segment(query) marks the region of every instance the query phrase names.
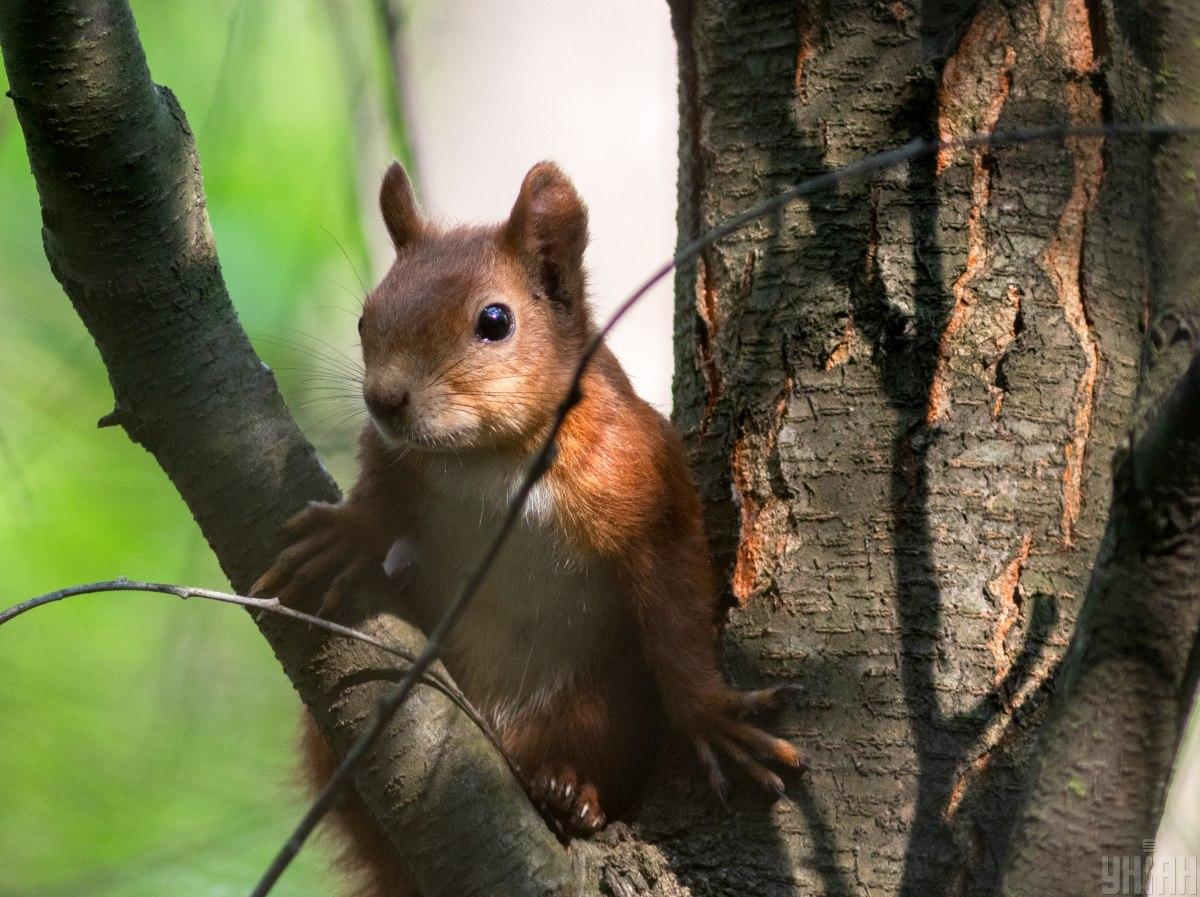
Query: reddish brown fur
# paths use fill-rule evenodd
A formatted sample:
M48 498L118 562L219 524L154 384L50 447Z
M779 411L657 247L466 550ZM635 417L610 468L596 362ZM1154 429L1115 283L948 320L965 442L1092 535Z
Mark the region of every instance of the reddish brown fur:
M331 813L331 819L339 834L340 864L348 878L347 897L415 897L420 893L399 861L392 846L357 793L351 792ZM337 768L337 758L309 715L305 713L302 720L301 749L303 775L311 792L318 793Z
M532 549L579 563L613 586L598 609L562 604L589 641L565 657L561 675L530 693L496 672L496 651L471 640L471 618L465 616L442 653L447 667L472 701L494 721L509 754L534 781L532 797L571 834L589 833L609 818L634 811L659 748L672 730L692 740L714 785L724 787L715 754L723 753L767 789L782 794L782 782L758 760L801 766L796 749L743 721L743 715L777 704L781 690L741 693L727 686L717 664L718 601L702 525L700 503L687 471L681 444L669 423L636 395L614 356L602 347L584 378L581 403L570 413L558 438L558 454L527 521ZM480 502L480 540L491 535L478 494L506 498L505 485L542 441L592 327L586 303L582 256L586 240L586 212L569 181L551 164L541 163L527 175L509 221L497 227L438 230L420 218L404 172L395 166L386 175L380 204L399 253L392 269L366 302L363 319L364 394L375 418L361 437L359 480L341 505L310 508L293 526L293 543L256 587L291 604L322 597L332 606L367 584L404 591L382 572L383 558L410 535L444 525L455 496ZM363 871L362 895L409 894L407 879L387 841L358 802L343 808L337 821L347 840L347 865ZM480 341L474 327L482 308L500 301L512 308L517 327L502 341ZM311 723L304 739L312 784L326 781L334 760ZM540 618L514 594L480 598L469 613ZM416 596L438 591L423 587L400 599L407 616L425 628L443 609ZM528 643L550 663L560 656L534 625ZM419 576L438 576L443 556L435 554ZM464 568L479 552L464 546L456 567Z

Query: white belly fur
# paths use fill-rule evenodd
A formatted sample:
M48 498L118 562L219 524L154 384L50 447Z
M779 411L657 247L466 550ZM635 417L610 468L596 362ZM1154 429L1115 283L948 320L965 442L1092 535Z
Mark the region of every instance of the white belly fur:
M613 607L620 599L613 567L602 559L580 555L559 533L550 491L539 485L466 614L458 621L445 646L442 659L466 695L500 727L540 707L563 688L598 667L604 645L612 645L613 629L620 616ZM523 470L449 457L423 462L416 487L409 496L416 526L392 553L403 568L394 574L402 590L401 602L417 602L426 620L433 621L460 589L467 569L478 561L496 531Z

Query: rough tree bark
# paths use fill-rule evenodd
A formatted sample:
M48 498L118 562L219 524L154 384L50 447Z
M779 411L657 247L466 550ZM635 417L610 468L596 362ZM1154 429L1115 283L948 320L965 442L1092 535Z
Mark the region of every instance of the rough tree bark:
M997 147L940 156L800 206L724 242L677 279L675 416L694 450L715 547L732 584L727 649L739 679L800 680L808 689L790 732L810 749L814 771L791 806L741 815L732 838L729 822L662 814L651 833L681 878L713 888L713 866L749 893L994 893L1057 668L1077 618L1109 508L1111 459L1135 407L1143 318L1193 321L1194 263L1151 285L1152 166L1175 209L1176 250L1186 252L1185 227L1195 228L1194 194L1184 178L1192 159L1152 158L1146 142L1077 140L1055 147ZM681 77L680 232L692 235L785 185L915 136L951 137L1043 123L1194 117L1194 109L1167 103L1172 77L1156 43L1162 21L1136 4L1055 0L1020 2L758 2L674 0ZM1115 680L1085 676L1089 688L1073 688L1109 747L1128 738L1125 764L1147 764L1112 785L1136 810L1116 838L1088 843L1104 826L1105 806L1077 800L1069 828L1062 826L1063 772L1033 793L1022 834L1026 872L1074 842L1086 856L1063 893L1100 887L1100 850L1135 856L1152 833L1191 689L1185 666L1196 629L1196 563L1189 542L1163 571L1178 578L1175 594L1145 595L1139 606L1154 618L1132 635L1121 600L1145 569L1127 566L1140 544L1117 539L1123 589L1100 582L1088 632L1110 634L1091 654L1110 659L1148 648L1167 654L1127 658L1142 678L1108 694L1117 704L1103 717L1097 701ZM1046 745L1096 773L1117 774L1120 756L1082 750L1051 731ZM1193 498L1186 482L1150 494L1170 507L1171 532L1186 531ZM1125 532L1146 520L1125 489L1112 527ZM1010 887L1018 892L1048 891L1016 869ZM1194 51L1195 29L1174 32Z
M1163 398L1196 351L1200 308L1200 256L1195 249L1200 217L1196 180L1200 141L1175 138L1158 149L1152 161L1152 268L1145 301L1147 331L1134 422L1114 464L1113 506L1104 540L1040 740L1032 788L1009 847L1004 893L1018 895L1084 892L1095 888L1098 872L1105 871L1127 889L1134 881L1119 877L1150 861L1142 842L1153 838L1163 808L1166 786L1192 703L1200 659L1200 531L1196 520L1200 502L1199 355L1171 394ZM1193 4L1175 3L1160 5L1129 47L1154 73L1154 115L1161 121L1194 121L1200 109L1194 86L1200 82L1200 12ZM1163 881L1165 893L1174 893L1180 881Z
M1005 886L1015 893L1077 892L1098 884L1089 853L1052 881L1037 879L1048 857L1100 832L1104 848L1131 854L1153 824L1197 667L1196 535L1199 366L1158 414L1159 400L1195 349L1198 256L1185 250L1197 223L1190 143L1154 155L1145 143L1088 140L1057 147L999 147L937 157L791 209L715 247L678 278L676 416L692 447L716 552L731 582L727 658L740 684L800 681L808 691L783 728L807 747L814 770L774 806L743 788L727 812L699 788L664 783L633 826L615 825L572 858L553 842L493 752L440 694L424 691L394 724L357 778L378 817L432 894L595 892L619 895L754 894L983 894L997 891L1006 847L1014 843ZM186 500L236 587L250 583L275 549L269 534L305 500L337 494L242 334L221 280L190 135L178 104L150 80L126 3L114 0L10 0L0 5L0 43L43 204L47 257L101 349L118 403L110 418L154 454ZM962 3L673 0L681 79L680 233L686 239L784 186L917 135L954 135L1050 122L1189 118L1195 44L1192 16L1171 23L1173 42L1135 4L1092 0ZM337 745L345 748L390 674L373 650L265 619L259 624L305 701ZM1084 614L1078 613L1108 511L1111 459L1136 405L1145 424L1124 447L1112 523ZM1110 819L1077 801L1079 775L1112 775L1141 763L1118 787L1121 811ZM1012 831L1046 719L1041 762L1015 838ZM420 637L385 616L361 623L411 644ZM1070 659L1056 672L1077 616L1083 620Z

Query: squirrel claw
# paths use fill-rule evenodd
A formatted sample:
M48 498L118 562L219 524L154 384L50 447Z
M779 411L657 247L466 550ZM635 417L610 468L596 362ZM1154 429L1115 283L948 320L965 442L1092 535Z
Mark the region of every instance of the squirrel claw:
M318 503L312 503L288 521L283 531L290 542L279 554L272 565L252 587L252 594L275 597L286 607L302 608L319 604L318 614L323 616L337 608L369 571L369 563L363 555L363 541L353 527L347 527L347 512L343 506Z
M726 802L727 784L718 759L718 751L735 764L762 789L777 798L786 798L785 785L780 776L766 766L766 761L801 772L807 770L807 763L798 749L790 743L744 721L738 717L778 707L798 691L794 686L782 686L755 692L731 693L725 711L708 717L693 729L693 741L711 786L722 802Z
M789 705L805 690L803 686L793 683L787 683L769 688L742 692L733 692L737 710L741 715L752 716L779 710Z
M311 535L332 524L336 519L338 513L339 505L324 502L314 501L308 503L305 508L293 515L283 526L283 531L291 541L297 541L306 536Z
M318 615L324 617L345 604L352 599L355 589L365 581L369 573L370 564L360 558L353 561L333 578L324 594L319 610Z
M547 765L539 772L531 785L530 796L541 811L550 818L561 833L568 837L591 836L604 826L606 818L600 804L597 789L589 783L581 782L571 766L556 767Z
M724 775L715 752L707 740L700 739L695 740L695 746L710 786L724 808L728 809L728 783Z

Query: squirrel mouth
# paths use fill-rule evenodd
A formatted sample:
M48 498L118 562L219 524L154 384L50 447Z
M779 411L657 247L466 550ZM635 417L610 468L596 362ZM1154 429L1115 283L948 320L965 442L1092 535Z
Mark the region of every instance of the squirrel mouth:
M389 447L400 449L422 449L428 451L442 451L460 448L462 440L455 434L447 434L432 432L419 421L404 420L399 421L370 414L370 419L378 434Z
M411 425L368 412L370 419L377 432L387 444L399 446L411 444L418 441L418 435L413 430Z

